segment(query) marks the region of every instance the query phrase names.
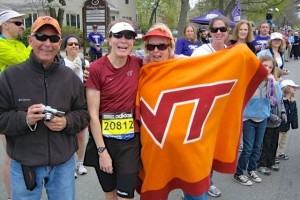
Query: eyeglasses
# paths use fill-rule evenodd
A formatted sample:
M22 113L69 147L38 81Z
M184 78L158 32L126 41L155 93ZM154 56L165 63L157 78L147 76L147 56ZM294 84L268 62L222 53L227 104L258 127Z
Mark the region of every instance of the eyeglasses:
M228 28L227 30L227 27L223 26L224 27L211 27L210 29L212 33L217 33L219 29L221 32L227 32Z
M128 40L134 39L135 37L135 35L131 32L121 32L117 33L112 33L113 37L117 38L118 39L122 38L123 36Z
M79 43L73 42L67 43L68 46L74 46L72 45L79 46Z
M35 36L37 40L44 42L48 39L49 39L51 43L56 43L61 39L60 36L56 35L51 35L51 36L41 33L36 33L32 36Z
M19 21L6 21L9 23L13 23L17 26L20 26L24 24L23 22Z
M157 49L162 51L167 49L170 45L168 44L156 44L158 45L152 44L148 44L147 43L146 48L148 51L152 51L155 50L156 47Z

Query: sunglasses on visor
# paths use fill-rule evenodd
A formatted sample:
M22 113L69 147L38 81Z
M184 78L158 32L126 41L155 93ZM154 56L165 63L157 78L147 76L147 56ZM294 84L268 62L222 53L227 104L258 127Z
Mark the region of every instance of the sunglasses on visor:
M227 32L228 28L227 30L227 27L211 27L211 29L210 29L212 33L217 33L219 29L221 32Z
M40 41L44 42L48 39L49 39L51 43L55 43L59 41L61 38L60 36L56 35L49 35L51 36L41 33L36 33L32 36L35 36L38 41Z
M155 50L156 47L157 49L163 51L161 50L165 50L171 45L167 44L158 44L156 45L152 44L148 44L147 43L146 48L148 51L152 51Z

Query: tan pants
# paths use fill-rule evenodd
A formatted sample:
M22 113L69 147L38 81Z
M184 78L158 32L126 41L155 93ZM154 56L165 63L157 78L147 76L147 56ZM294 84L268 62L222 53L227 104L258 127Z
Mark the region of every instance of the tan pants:
M279 133L278 146L276 156L280 155L281 154L285 154L285 152L287 145L288 141L288 137L289 133L285 132L281 132Z

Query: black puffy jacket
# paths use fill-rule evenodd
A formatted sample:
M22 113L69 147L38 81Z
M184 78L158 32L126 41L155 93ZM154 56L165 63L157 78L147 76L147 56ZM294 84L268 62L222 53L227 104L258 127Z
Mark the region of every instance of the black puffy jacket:
M289 99L284 98L284 100L283 100L286 111L287 117L287 123L282 123L280 127L280 131L282 132L286 132L289 131L290 127L293 129L297 129L298 127L298 114L296 102L295 100L293 101L287 100Z

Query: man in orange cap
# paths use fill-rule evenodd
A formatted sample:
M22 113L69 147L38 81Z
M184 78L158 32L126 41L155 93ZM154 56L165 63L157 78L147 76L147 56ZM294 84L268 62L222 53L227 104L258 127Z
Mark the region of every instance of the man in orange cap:
M8 68L0 77L0 132L5 133L7 144L7 154L11 158L10 169L10 173L12 189L12 199L40 199L41 197L43 186L45 186L49 200L75 199L74 154L78 147L76 139L76 134L86 127L89 120L84 93L84 87L80 80L72 70L60 64L58 57L56 55L60 48L62 42L61 37L61 29L56 19L48 16L38 17L32 26L30 35L27 40L32 48L30 56L26 61Z

